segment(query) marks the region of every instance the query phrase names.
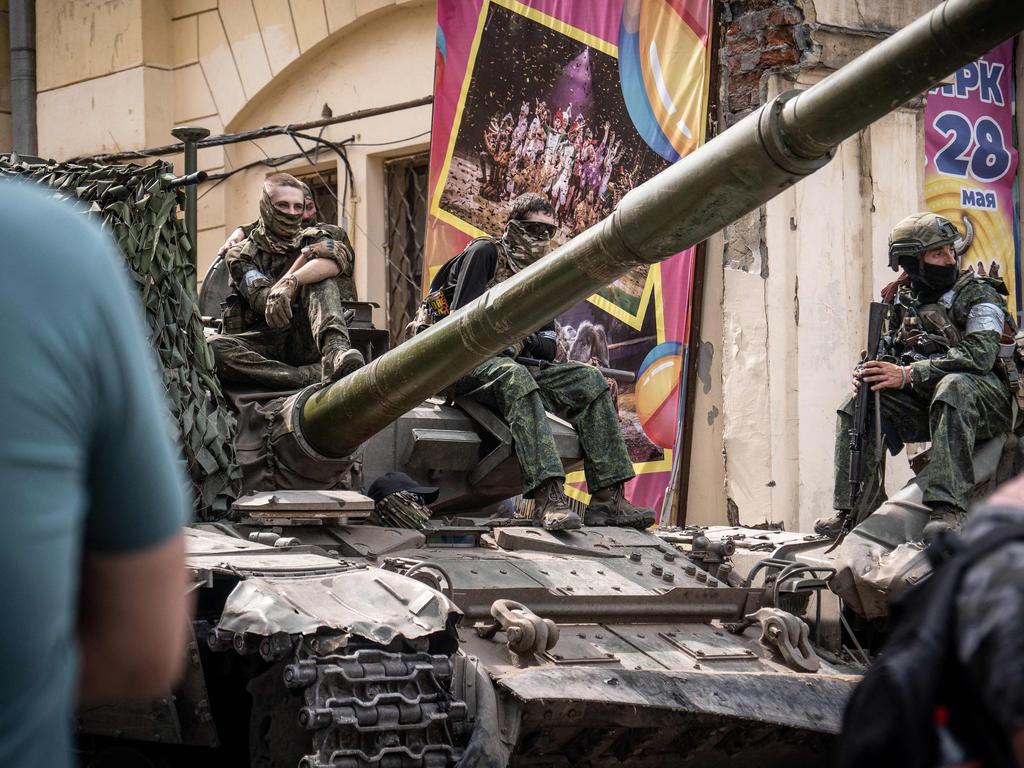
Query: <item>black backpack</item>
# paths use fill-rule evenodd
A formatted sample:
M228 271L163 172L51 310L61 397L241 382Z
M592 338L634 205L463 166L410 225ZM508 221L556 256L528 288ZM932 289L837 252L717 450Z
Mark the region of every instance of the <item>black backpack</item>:
M486 236L472 239L461 252L451 258L441 266L431 281L427 294L422 301L415 317L406 328L405 339L410 338L436 322L448 316L454 296L455 287L450 278L453 273L457 275L461 269L467 252L475 245L482 241L497 243L497 238Z
M948 727L971 756L986 768L1014 767L1007 734L1001 731L968 681L955 653L956 596L963 576L972 565L1011 540L1024 538L1024 525L1002 525L968 546L956 535L946 534L927 551L934 568L930 577L906 592L893 606L888 637L879 656L854 691L846 707L838 749L838 768L899 766L903 768L935 768L939 763L939 734L936 724L936 709L945 708L948 713Z

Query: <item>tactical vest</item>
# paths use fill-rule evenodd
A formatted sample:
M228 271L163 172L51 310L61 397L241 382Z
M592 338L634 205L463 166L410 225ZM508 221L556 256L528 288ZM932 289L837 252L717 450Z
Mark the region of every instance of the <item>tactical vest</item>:
M231 291L221 303L222 315L222 332L230 334L242 333L259 325L262 319L250 306L236 284L231 280L230 285ZM259 250L253 241L247 238L238 247L242 255L251 260L255 260ZM267 276L268 281L272 278Z
M892 348L900 351L898 358L901 364L941 357L963 340L963 334L950 317L950 312L962 290L977 277L969 271L961 275L951 289L952 297L948 306L938 302L915 306L899 302L901 291L892 285L883 290L883 296L892 306L898 325L891 330ZM1015 320L1006 311L1000 341L998 359L994 369L1020 404L1024 406L1024 334L1019 333Z

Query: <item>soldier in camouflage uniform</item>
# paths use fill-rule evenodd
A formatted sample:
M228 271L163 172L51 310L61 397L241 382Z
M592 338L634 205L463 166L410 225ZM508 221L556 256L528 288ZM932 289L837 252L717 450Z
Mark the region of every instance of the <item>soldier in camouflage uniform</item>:
M247 237L227 251L226 258L233 294L229 295L224 317L224 332L210 339L220 377L227 382L256 385L277 391L296 389L321 381L333 381L359 368L364 362L361 354L351 347L342 307L342 284L338 276L351 271L352 251L346 237L335 239L316 228L301 229L305 186L287 174L276 174L266 180L260 202L260 220Z
M1013 408L1009 379L998 356L1004 328L1014 328L1006 307L1007 290L1001 280L959 271L959 259L954 246L960 235L950 221L931 213L920 213L902 220L889 234L890 266L903 268L905 274L883 291L883 298L890 304L889 321L896 362L870 360L854 373L854 387L866 385L880 393L883 443L894 456L905 443L932 441L923 500L932 511L924 533L926 541L961 522L974 484L972 456L976 440L993 437L1012 428ZM817 522L815 530L833 536L852 513L848 528L862 520L884 501L884 452L874 445L874 431L867 440L864 486L856 505L851 503L849 475L849 434L854 418L854 398L848 398L839 410L836 435L834 506L838 515Z
M358 301L353 272L354 253L346 232L342 227L322 221L312 190L305 182L298 181L304 193L304 205L299 247L307 247L325 238L329 238L338 242L341 253L349 256L340 264L341 271L336 278L339 282L341 298L345 303ZM218 256L225 256L230 248L241 243L260 224L258 220L249 224L240 226L233 230L218 252Z
M455 383L455 394L478 401L496 409L510 426L521 471L524 496L535 499L535 518L551 531L578 528L582 523L563 493L564 470L546 419L546 409L560 414L575 426L583 449L585 474L592 498L586 517L587 525L616 525L645 528L654 523L654 510L634 507L624 496L624 485L635 473L619 429L618 416L610 397L606 380L594 366L570 362L554 365L533 373L514 359L518 354L549 361L555 358L557 333L552 322L498 357L485 361ZM525 194L515 200L502 239L480 238L455 260L444 278L452 312L545 255L556 226L549 202L539 195Z

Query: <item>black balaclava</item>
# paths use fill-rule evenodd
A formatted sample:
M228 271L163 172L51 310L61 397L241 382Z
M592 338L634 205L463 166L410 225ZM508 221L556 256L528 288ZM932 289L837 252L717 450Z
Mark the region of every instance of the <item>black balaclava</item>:
M924 263L922 256L914 258L905 258L900 260L900 264L911 278L911 285L923 303L935 303L942 295L953 287L959 275L959 265L935 265Z

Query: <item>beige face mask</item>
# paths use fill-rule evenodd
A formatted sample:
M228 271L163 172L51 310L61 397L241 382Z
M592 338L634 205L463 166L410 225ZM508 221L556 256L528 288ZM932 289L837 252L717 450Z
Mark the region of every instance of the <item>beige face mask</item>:
M257 229L253 232L258 246L268 251L281 252L295 249L298 245L298 238L302 221L302 213L291 214L283 212L274 207L271 196L265 188L259 203L260 215L260 221Z
M550 237L539 237L530 233L522 221L512 220L507 223L504 239L507 244L511 260L517 270L533 264L549 252L551 243Z

